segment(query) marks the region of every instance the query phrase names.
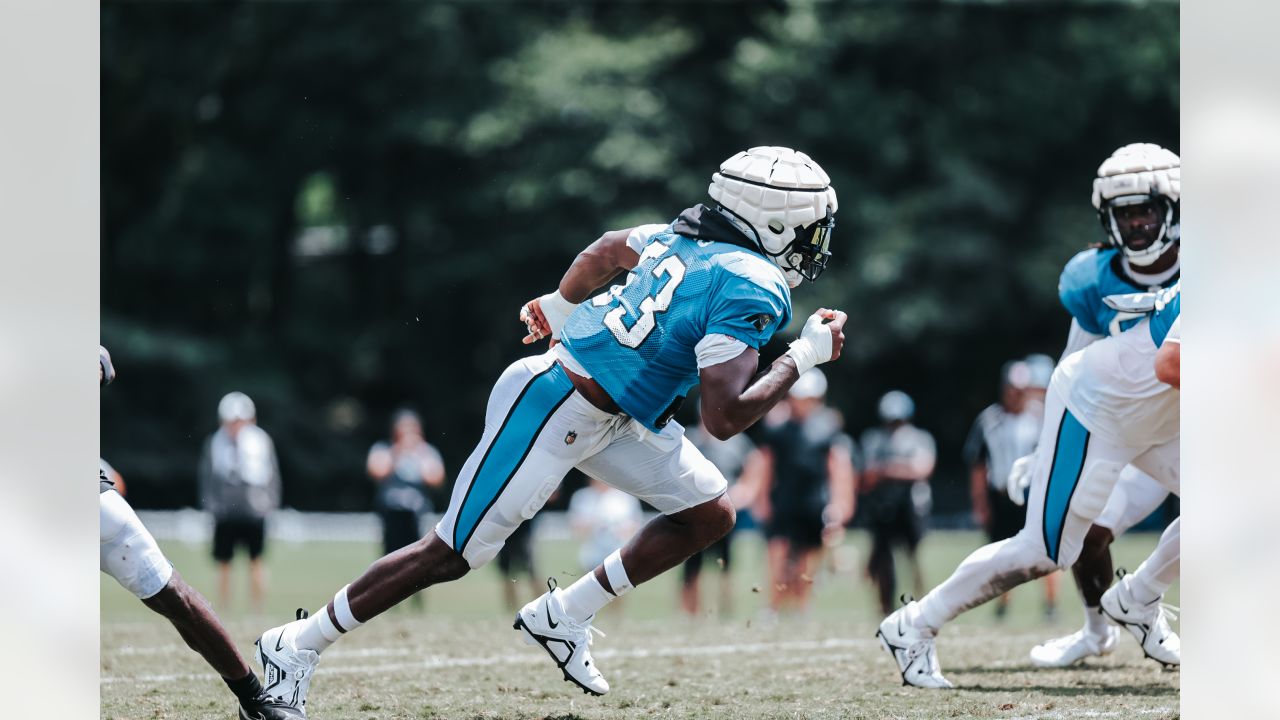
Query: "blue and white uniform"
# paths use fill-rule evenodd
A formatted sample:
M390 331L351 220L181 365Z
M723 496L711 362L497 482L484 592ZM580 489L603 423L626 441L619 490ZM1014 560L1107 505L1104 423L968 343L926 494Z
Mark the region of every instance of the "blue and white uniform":
M712 500L728 487L723 475L683 436L683 427L670 419L685 394L699 382L699 369L735 358L747 348L760 348L791 319L790 293L783 274L773 262L741 245L741 233L717 212L700 205L685 211L670 225L641 226L627 240L641 259L624 282L579 305L560 330L562 343L544 355L517 361L504 372L491 393L483 438L462 469L448 509L435 532L476 568L494 557L514 529L537 512L571 468L577 468L670 514ZM575 391L565 368L597 381L623 411L614 415L598 409Z
M967 558L949 579L922 598L918 607L927 625L937 629L962 612L983 603L1027 581L1074 564L1082 548L1085 535L1107 503L1123 467L1131 464L1174 490L1178 487L1179 433L1178 391L1156 379L1154 366L1157 343L1164 341L1181 308L1177 284L1168 290L1148 295L1151 307L1126 331L1097 341L1065 358L1054 373L1046 398L1045 420L1033 466L1026 525L1015 537L982 547ZM1122 304L1120 312L1137 312L1140 303Z
M1072 317L1072 327L1063 359L1103 337L1115 335L1136 325L1144 317L1142 313L1119 310L1108 305L1105 301L1107 297L1145 291L1153 292L1178 283L1180 272L1178 265L1159 275L1149 276L1132 271L1118 248L1085 250L1073 257L1066 265L1059 281L1059 298ZM1129 465L1122 471L1111 498L1096 523L1118 536L1144 519L1163 503L1170 491L1141 470Z

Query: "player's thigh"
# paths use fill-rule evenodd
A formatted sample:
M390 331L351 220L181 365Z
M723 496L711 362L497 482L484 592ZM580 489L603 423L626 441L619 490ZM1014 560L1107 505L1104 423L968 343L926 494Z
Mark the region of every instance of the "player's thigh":
M1069 567L1079 555L1088 529L1101 514L1122 470L1141 450L1113 445L1093 435L1067 410L1060 405L1057 415L1046 414L1046 424L1053 427L1051 444L1038 451L1033 473L1025 526L1019 534L1019 542L1037 542L1048 558L1061 567Z
M1113 537L1118 537L1147 517L1159 507L1169 495L1169 491L1163 486L1131 463L1123 469L1103 511L1094 523L1111 531Z
M603 449L577 464L579 470L648 503L664 514L673 514L712 500L724 493L728 483L719 470L682 434L678 440L653 435L643 439L635 431L621 431Z
M545 356L523 360L510 367L493 391L482 439L464 465L455 484L450 505L434 531L475 568L491 560L516 528L540 509L559 484L569 469L605 442L613 417L596 409L574 391L571 382L559 366Z
M100 493L100 568L141 600L152 597L167 585L172 575L172 567L128 503L115 491Z
M1171 441L1151 448L1134 459L1133 465L1144 472L1170 492L1180 496L1180 437Z

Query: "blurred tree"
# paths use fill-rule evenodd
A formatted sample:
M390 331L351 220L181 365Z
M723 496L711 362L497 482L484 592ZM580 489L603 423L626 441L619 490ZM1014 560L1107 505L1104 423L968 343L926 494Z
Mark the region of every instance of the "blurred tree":
M525 352L515 314L520 303L552 286L575 252L605 229L667 219L704 197L710 173L727 155L754 144L787 144L810 152L831 174L841 200L832 266L820 283L796 291L796 316L833 304L851 313L847 357L832 367L832 398L857 430L873 421L874 399L890 386L909 390L940 445L940 510L961 501L959 447L973 415L994 397L998 365L1027 351L1059 352L1068 321L1056 302L1056 276L1070 254L1101 237L1088 198L1093 170L1116 146L1138 140L1178 146L1178 10L1176 4L825 3L796 1L754 3L141 3L108 1L102 5L102 339L120 363L122 381L103 396L103 453L130 476L131 499L143 507L190 505L199 443L215 426L216 399L233 388L248 392L279 445L289 505L314 509L367 508L363 453L402 402L421 409L428 434L456 472L479 435L488 390L502 367Z

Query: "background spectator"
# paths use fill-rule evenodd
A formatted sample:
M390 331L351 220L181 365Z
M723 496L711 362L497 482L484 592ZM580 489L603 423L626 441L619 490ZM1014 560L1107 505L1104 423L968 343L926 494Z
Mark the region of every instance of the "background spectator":
M686 431L686 437L722 473L729 483L728 493L736 508L740 509L750 504L760 484L759 477L763 470L763 456L745 434L734 435L726 440L718 440L707 432L699 414L697 424ZM705 558L713 560L719 568L718 612L723 616L730 614L732 609L731 548L734 530L701 552L695 554L686 560L682 568L681 607L689 616L696 616L700 608L700 577Z
M828 380L817 368L807 371L792 387L785 402L789 415L781 422L765 429L762 438L764 484L753 513L764 522L768 546L768 562L771 588L769 606L772 614L787 609L806 612L823 544L839 544L845 525L853 516L856 481L853 441L841 431L843 422L839 413L824 404Z
M924 581L916 551L925 531L931 503L931 493L928 481L936 463L936 447L932 434L909 423L915 412L914 401L905 392L894 390L885 394L879 402L878 411L882 424L863 433L862 444L866 465L863 482L868 491L864 501L872 537L872 546L867 571L876 586L882 611L887 614L893 611L896 582L893 547L900 544L905 547L912 575L913 591L917 597L924 595Z
M588 484L575 492L570 499L568 510L568 518L573 535L582 541L579 552L579 563L582 570L589 571L604 561L607 556L624 545L639 528L643 520L642 508L639 500L625 492L618 490L595 478L588 476ZM622 603L620 599L611 603L610 607L621 609Z
M422 535L419 525L420 516L433 510L429 489L442 487L446 470L439 452L425 440L420 417L413 410L401 409L392 416L390 442L378 441L369 450L366 466L368 475L377 485L375 508L381 520L384 555L416 542ZM421 608L422 602L419 594L412 599L415 605Z
M1033 452L1038 440L1041 422L1035 410L1028 411L1028 397L1033 379L1033 368L1025 361L1010 361L1001 368L1000 400L983 410L975 420L964 449L965 460L970 469L970 487L975 519L987 534L991 543L1006 539L1018 533L1025 524L1026 508L1016 504L1008 497L1007 482L1014 461ZM1045 616L1052 616L1056 606L1056 573L1045 576ZM998 618L1003 618L1007 612L1009 597L1007 593L998 599L995 611Z
M202 507L213 515L215 521L213 555L219 566L218 600L223 608L229 608L231 600L231 561L237 546L244 545L250 558L250 587L251 607L255 613L262 613L265 594L265 577L260 559L265 547L265 518L280 506L281 480L276 452L271 437L256 424L256 411L253 401L242 392L230 392L218 404L218 415L221 425L205 442L199 466L198 477Z

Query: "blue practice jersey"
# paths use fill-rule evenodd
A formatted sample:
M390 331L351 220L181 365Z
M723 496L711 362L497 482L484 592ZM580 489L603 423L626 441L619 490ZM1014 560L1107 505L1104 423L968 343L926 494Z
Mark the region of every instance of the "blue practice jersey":
M1059 279L1059 295L1062 303L1083 330L1092 334L1102 336L1116 335L1136 325L1144 314L1118 311L1108 306L1102 299L1108 296L1126 294L1156 289L1138 284L1124 274L1118 249L1105 249L1088 249L1074 256L1066 265ZM1179 281L1177 273L1162 285L1168 287Z
M1152 339L1157 347L1162 346L1172 326L1180 315L1180 282L1171 287L1164 290L1157 294L1156 308L1151 315L1149 326Z
M639 265L629 273L625 284L614 287L581 304L567 320L560 334L564 346L625 412L651 430L661 430L685 395L699 380L695 347L706 336L723 333L759 350L791 317L790 291L779 268L763 256L730 243L687 237L669 228L652 236L641 254Z

